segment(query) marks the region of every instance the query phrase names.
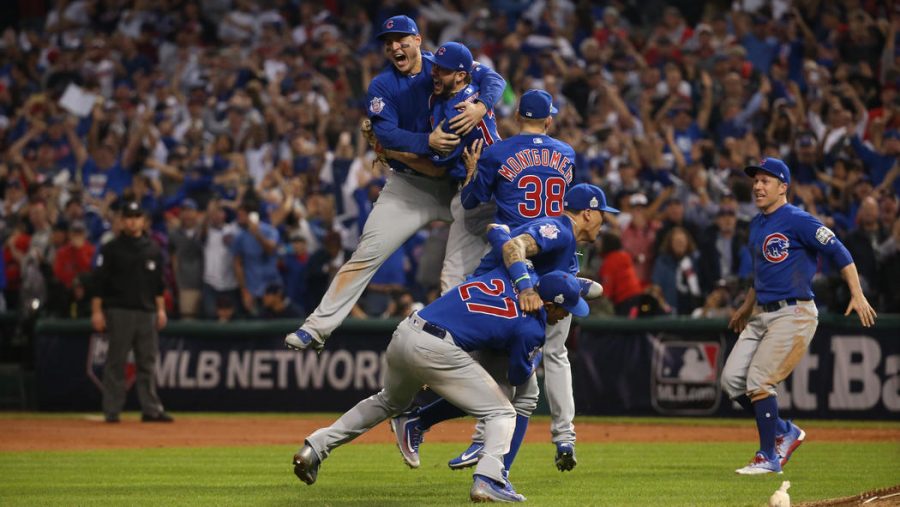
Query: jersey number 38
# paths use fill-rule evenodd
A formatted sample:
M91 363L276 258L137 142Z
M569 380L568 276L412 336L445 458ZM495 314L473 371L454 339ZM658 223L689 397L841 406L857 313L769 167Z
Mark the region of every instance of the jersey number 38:
M518 204L518 211L523 218L531 219L546 216L552 217L561 215L563 211L563 203L566 186L566 181L559 177L550 177L544 180L535 175L526 175L519 179L517 187L524 190L524 202Z

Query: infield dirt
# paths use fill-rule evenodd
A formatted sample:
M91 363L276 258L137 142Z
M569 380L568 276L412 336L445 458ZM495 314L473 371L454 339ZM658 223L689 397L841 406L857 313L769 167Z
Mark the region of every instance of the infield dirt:
M307 434L332 423L333 419L299 416L295 419L246 416L210 417L191 416L181 417L173 424L139 422L139 415L126 415L119 424L106 424L100 417L73 416L72 418L24 418L0 419L0 452L48 450L82 450L138 448L272 445L300 445ZM704 425L702 432L696 427L681 425L580 422L576 421L579 442L690 442L711 441L728 442L753 441L757 438L755 428L750 420L742 427ZM806 428L809 440L838 442L865 441L900 442L900 428L848 428L811 426ZM473 428L472 420L447 421L429 431L425 440L430 442L468 442ZM383 423L358 439L362 443L385 443L394 441L388 424ZM525 441L532 442L549 442L549 423L545 421L532 421Z

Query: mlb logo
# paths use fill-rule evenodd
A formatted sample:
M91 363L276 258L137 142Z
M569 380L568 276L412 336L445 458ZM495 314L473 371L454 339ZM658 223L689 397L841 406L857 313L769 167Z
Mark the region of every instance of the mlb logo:
M685 415L714 413L718 408L721 396L721 389L718 381L723 359L722 355L723 347L721 340L699 341L653 338L654 351L651 375L651 403L657 411L663 414L678 414Z
M717 371L716 367L720 348L717 343L701 342L694 343L688 342L677 342L663 345L658 375L661 381L686 382L715 382Z

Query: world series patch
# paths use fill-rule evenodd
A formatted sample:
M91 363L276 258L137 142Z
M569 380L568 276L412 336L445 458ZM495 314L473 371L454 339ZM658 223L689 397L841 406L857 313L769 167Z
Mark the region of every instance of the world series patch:
M830 242L835 238L835 234L828 228L824 226L822 226L817 229L815 236L816 238L821 244L826 245Z

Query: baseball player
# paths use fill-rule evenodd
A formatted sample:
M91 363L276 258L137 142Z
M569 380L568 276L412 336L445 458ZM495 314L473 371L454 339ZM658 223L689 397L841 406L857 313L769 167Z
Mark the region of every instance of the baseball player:
M490 249L483 232L495 213L495 207L493 201L483 203L469 210L462 208L459 191L452 198L450 207L452 218L441 275L441 287L442 293L464 281L465 277L473 272L481 259ZM423 58L432 62L433 93L431 97L431 127L444 126L459 114L458 105L479 99L479 86L472 82L471 71L473 65L473 59L468 47L456 42L448 42L437 49L432 57L423 53ZM449 154L435 153L429 157L419 156L413 153L384 150L386 157L403 162L424 174L444 174L460 184L466 179L467 172L462 157L463 149L477 140L489 146L500 140L492 109L486 114ZM447 126L446 131L453 131Z
M527 312L539 308L541 301L534 292L525 259L530 260L536 273L542 274L554 271L565 271L575 275L578 271L578 263L575 253L577 243L592 243L599 233L605 212L618 213L617 209L607 206L605 194L599 187L587 184L580 184L572 187L566 194L564 203L565 211L562 216L538 218L517 227L510 232L505 226L494 226L488 234L493 249L483 260L473 277L505 265L516 284L521 309ZM407 464L414 468L419 466L418 448L426 431L440 421L464 415L446 401L440 400L425 407L400 415L392 420L392 426L402 455ZM479 360L509 395L517 412L516 427L509 453L505 457L504 465L509 470L524 437L530 415L536 407L538 398L537 380L533 377L524 385L513 388L504 379L504 371L496 369L497 355L483 350L479 355ZM485 444L480 421L471 446L458 457L450 461L449 466L455 470L476 464ZM557 450L557 467L561 470L571 470L576 462L573 445L569 449ZM589 280L579 281L583 284L582 297L593 298L602 294L602 286Z
M394 16L383 23L378 38L383 41L385 54L392 64L372 80L368 89L368 114L377 138L384 148L430 156L433 150L449 152L459 143L459 136L468 134L501 96L506 83L496 72L479 65L473 65L470 72L472 81L480 87L478 99L456 105L461 112L450 121L449 126L456 134L446 133L439 124L433 131L428 128L429 100L433 87L431 63L420 49L421 37L414 21L406 16ZM431 178L421 175L408 165L398 161L391 161L392 172L364 228L359 245L350 260L341 267L318 306L299 329L285 337L285 345L299 351L311 346L320 351L328 337L346 317L379 267L398 247L418 230L433 220L451 221L450 202L457 189L457 184L448 178Z
M793 423L779 418L775 386L788 376L801 359L814 335L818 314L810 284L817 267L817 254L824 254L839 268L852 294L845 316L856 311L864 327L874 326L876 314L863 294L854 262L844 245L818 219L787 202L786 196L790 180L790 171L782 160L767 157L758 165L745 167L745 172L754 179L753 195L760 212L751 222L749 240L755 278L744 303L730 320L729 327L740 335L724 366L721 383L728 396L756 416L760 447L749 465L735 470L740 475L779 473L805 437L805 432Z
M470 497L474 501L520 502L526 498L516 493L506 478L502 459L509 449L515 423L515 411L506 396L491 376L468 353L483 349L503 349L509 356L507 366L509 382L515 385L522 384L533 375L536 357L544 341L545 326L572 313L582 316L588 313L587 303L579 296L580 284L571 274L556 271L537 278L535 288L542 303L534 313L520 311L518 293L506 269L501 267L461 284L400 324L394 333L386 353L387 371L383 390L359 403L330 426L310 434L293 460L295 474L306 484L315 483L321 462L337 447L357 437L408 406L424 383L469 414L485 420L485 448L475 471Z
M574 169L575 153L570 145L546 135L556 112L550 93L532 88L521 96L516 119L521 131L516 135L488 146L481 152L484 143L477 142L470 148L464 148L464 157L470 156L477 161L477 168L467 166L467 179L461 192L461 202L464 208L470 209L493 198L496 202L497 210L495 221L513 228L539 217L562 215L567 186L571 183ZM566 319L549 328L544 352L545 389L552 416L551 430L552 440L557 447L556 464L560 470L569 470L575 466L575 434L573 422L575 410L571 381L571 369L565 345L572 319ZM464 452L454 464L473 463L472 454Z

